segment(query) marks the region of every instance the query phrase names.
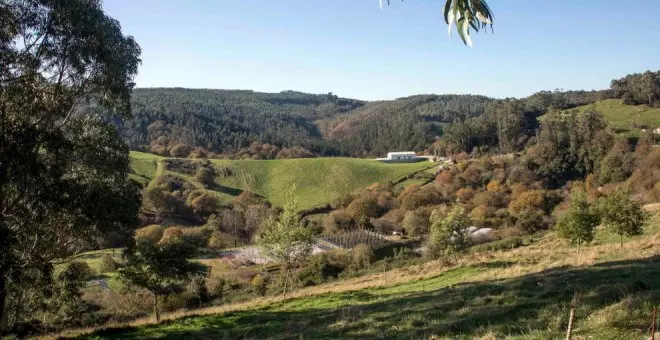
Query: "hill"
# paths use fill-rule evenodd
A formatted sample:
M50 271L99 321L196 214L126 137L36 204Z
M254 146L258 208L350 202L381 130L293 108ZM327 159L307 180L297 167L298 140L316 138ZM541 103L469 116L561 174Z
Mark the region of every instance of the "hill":
M654 129L660 126L660 108L656 108L645 105L632 105L624 104L622 100L618 99L605 99L589 105L580 106L575 109L582 112L588 109L594 109L602 113L605 119L617 132L625 135L638 137L643 133L641 129Z
M284 202L289 188L295 187L295 195L299 201L299 208L305 209L333 202L338 197L366 187L374 183L385 184L434 165L428 162L404 163L387 163L366 159L344 158L308 158L306 159L259 160L211 160L212 163L218 171L215 180L216 185L209 189L224 201L228 202L243 191L249 191L262 196L276 206L281 206ZM174 168L166 167L164 162L173 159L140 152L131 152L133 172L132 176L143 183L148 183L158 176L166 173L182 177L197 186L201 186L192 176ZM194 160L179 159L180 162L194 163Z
M273 159L280 149L298 147L320 156L377 156L392 150L422 150L441 134L440 123L449 123L458 118L481 114L489 98L481 96L459 95L424 95L385 101L371 102L338 97L332 94L312 94L290 91L275 93L265 93L242 90L225 90L166 88L134 89L132 96L132 118L122 121L115 121L124 139L133 150L146 150L166 156L184 157L194 148L234 158L254 157ZM249 147L265 145L277 147L276 151L266 155ZM185 152L179 154L171 150L178 145L186 146Z
M660 282L655 279L660 273L657 250L660 245L660 219L657 215L644 235L632 238L620 248L614 236L604 229L599 229L593 245L579 253L551 233L537 239L532 245L507 251L476 253L465 257L457 264L435 261L314 287L301 289L285 300L280 297L263 298L248 302L170 315L173 320L154 325L151 319L138 320L129 327L109 328L82 338L177 338L184 337L207 338L354 338L513 339L556 339L564 336L571 304L576 305L574 338L615 339L643 338L651 322L651 311L660 294Z

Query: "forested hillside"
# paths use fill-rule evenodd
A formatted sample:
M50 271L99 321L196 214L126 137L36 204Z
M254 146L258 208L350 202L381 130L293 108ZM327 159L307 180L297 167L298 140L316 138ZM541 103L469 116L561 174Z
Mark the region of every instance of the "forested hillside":
M455 122L451 135L447 140L461 145L453 145L466 151L489 142L484 140L492 137L491 120L482 114L494 111L502 101L475 95L417 95L393 100L369 102L338 97L332 94L312 94L290 91L275 93L263 93L245 90L223 90L168 88L135 89L132 96L133 116L129 119L116 122L124 139L131 149L146 151L165 156L246 159L275 159L326 156L374 157L393 150L424 150L438 138L444 135L448 126ZM550 108L563 109L594 103L600 99L613 97L615 91L543 91L519 100L515 113L522 112L532 125L525 126L525 134L534 133L536 119Z
M480 115L489 99L482 96L458 95L423 95L369 103L359 100L340 98L330 93L319 95L288 91L277 93L261 93L252 91L169 88L135 89L132 96L133 118L118 123L122 135L132 149L139 149L166 156L185 157L189 155L228 158L249 158L258 159L295 158L315 156L376 156L392 150L422 150L442 134L442 124Z

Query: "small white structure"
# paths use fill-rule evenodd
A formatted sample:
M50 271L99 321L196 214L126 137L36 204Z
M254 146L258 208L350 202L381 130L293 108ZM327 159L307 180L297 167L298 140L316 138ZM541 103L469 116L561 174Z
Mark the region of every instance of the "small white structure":
M418 160L418 158L415 153L416 152L409 151L405 151L407 152L388 152L387 157L388 158L378 158L377 160L389 162L412 162Z
M658 127L652 131L654 132L652 133L656 134L660 134L660 127Z

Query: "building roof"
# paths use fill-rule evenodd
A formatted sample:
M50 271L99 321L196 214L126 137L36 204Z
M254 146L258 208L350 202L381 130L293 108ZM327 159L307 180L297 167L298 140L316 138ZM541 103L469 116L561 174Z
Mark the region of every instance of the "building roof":
M415 152L411 151L406 151L404 152L388 152L388 156L393 155L415 155Z

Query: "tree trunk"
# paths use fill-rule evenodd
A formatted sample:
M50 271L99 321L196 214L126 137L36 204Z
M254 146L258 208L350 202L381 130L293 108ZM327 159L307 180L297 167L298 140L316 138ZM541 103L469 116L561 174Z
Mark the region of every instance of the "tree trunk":
M623 246L623 234L620 234L620 248L624 247Z
M581 241L582 240L578 239L578 254L580 254L581 246Z
M157 323L158 322L160 322L160 314L158 302L158 295L155 293L153 293L154 297L154 309Z
M284 266L284 288L283 297L286 298L287 289L288 279L288 266L286 263Z
M6 295L6 281L4 272L0 272L0 336L4 335L8 325L8 316L5 309Z

